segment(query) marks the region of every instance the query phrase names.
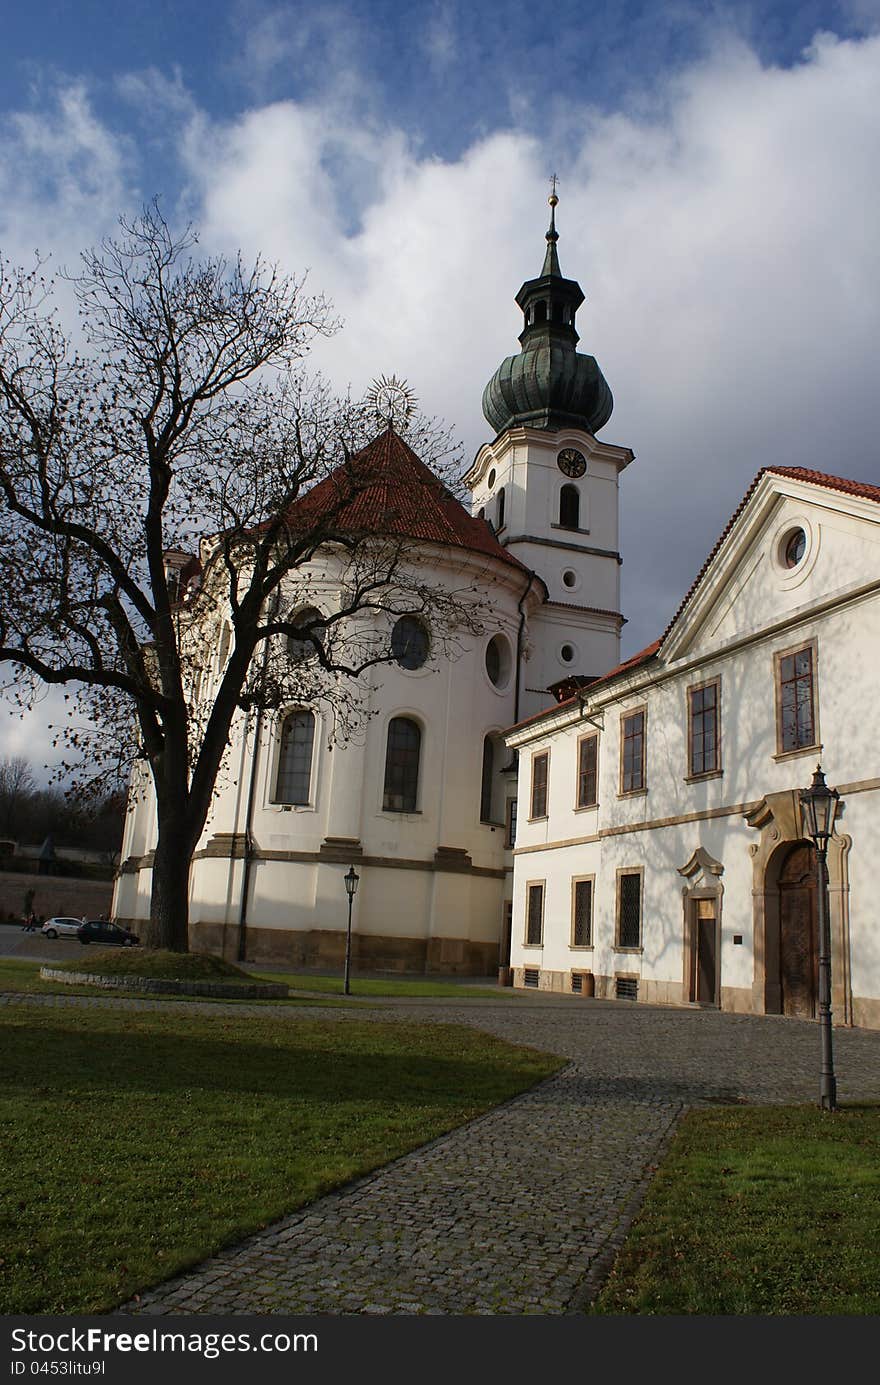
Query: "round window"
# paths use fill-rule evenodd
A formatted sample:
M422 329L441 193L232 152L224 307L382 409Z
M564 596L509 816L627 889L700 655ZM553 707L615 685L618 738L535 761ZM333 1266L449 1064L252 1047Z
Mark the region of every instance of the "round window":
M569 644L564 644L560 651L560 656L563 662L568 663L573 662L575 655L575 651L573 646Z
M495 483L496 477L496 472L494 468L490 470L488 475L487 482L488 487L491 491Z
M504 686L508 680L510 669L510 649L507 641L502 635L495 635L488 643L485 654L485 664L487 675L494 686L499 687Z
M804 556L806 549L806 536L803 529L799 528L790 532L783 541L783 557L784 565L788 568L794 568L800 563Z
M393 628L391 638L391 652L394 659L401 667L411 670L420 668L427 661L429 650L429 640L428 633L423 624L415 616L405 615L398 619Z
M577 575L573 570L569 569L563 572L562 579L564 586L570 589L575 587L577 580Z
M316 608L304 608L289 617L290 623L299 627L311 627L311 633L300 637L290 635L287 639L287 653L292 662L304 662L314 657L321 642L320 637L320 629L317 625L321 618L320 613Z

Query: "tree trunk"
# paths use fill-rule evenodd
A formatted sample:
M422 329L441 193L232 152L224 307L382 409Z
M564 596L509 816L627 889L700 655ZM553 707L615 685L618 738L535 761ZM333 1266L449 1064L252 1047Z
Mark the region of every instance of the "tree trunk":
M150 917L145 940L148 946L186 953L189 949L188 930L189 878L192 851L189 833L183 830L183 824L174 818L163 821L160 813L159 831L153 867Z

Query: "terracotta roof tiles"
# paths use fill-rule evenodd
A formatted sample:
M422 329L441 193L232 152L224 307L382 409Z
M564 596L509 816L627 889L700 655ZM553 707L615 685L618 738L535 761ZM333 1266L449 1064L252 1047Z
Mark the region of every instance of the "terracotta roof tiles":
M299 515L311 523L325 511L335 531L352 534L387 534L483 554L527 573L528 569L499 543L487 521L471 516L436 475L419 458L401 437L390 427L298 500L288 515L294 525Z

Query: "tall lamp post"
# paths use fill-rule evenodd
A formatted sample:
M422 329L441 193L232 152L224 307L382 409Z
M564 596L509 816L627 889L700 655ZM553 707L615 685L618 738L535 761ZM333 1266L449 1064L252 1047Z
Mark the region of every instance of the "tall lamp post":
M839 802L838 790L828 788L820 765L817 765L810 788L801 790L799 795L806 831L816 847L818 882L819 963L818 987L819 991L819 1015L821 1058L820 1107L833 1112L837 1108L836 1083L833 1064L831 1010L831 950L828 896L827 849L829 840L832 835Z
M348 898L348 917L344 980L344 995L350 995L351 940L352 920L352 912L353 900L357 890L360 878L352 864L344 878L344 883Z

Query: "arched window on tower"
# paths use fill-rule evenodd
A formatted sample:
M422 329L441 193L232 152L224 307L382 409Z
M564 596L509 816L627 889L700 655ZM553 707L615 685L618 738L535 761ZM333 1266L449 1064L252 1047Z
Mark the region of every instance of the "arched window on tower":
M560 527L575 530L579 528L579 491L574 485L564 485L560 491L559 522Z
M283 721L275 789L273 802L291 805L307 805L310 800L310 793L315 721L313 712L301 709L289 712Z
M547 321L547 304L544 300L540 300L535 304L534 313L534 319L535 323L541 323Z
M417 812L417 807L421 741L421 729L413 719L397 716L390 721L388 730L383 797L383 810L394 812Z
M500 531L504 526L505 522L505 489L503 486L498 492L496 497L497 511L496 531Z

